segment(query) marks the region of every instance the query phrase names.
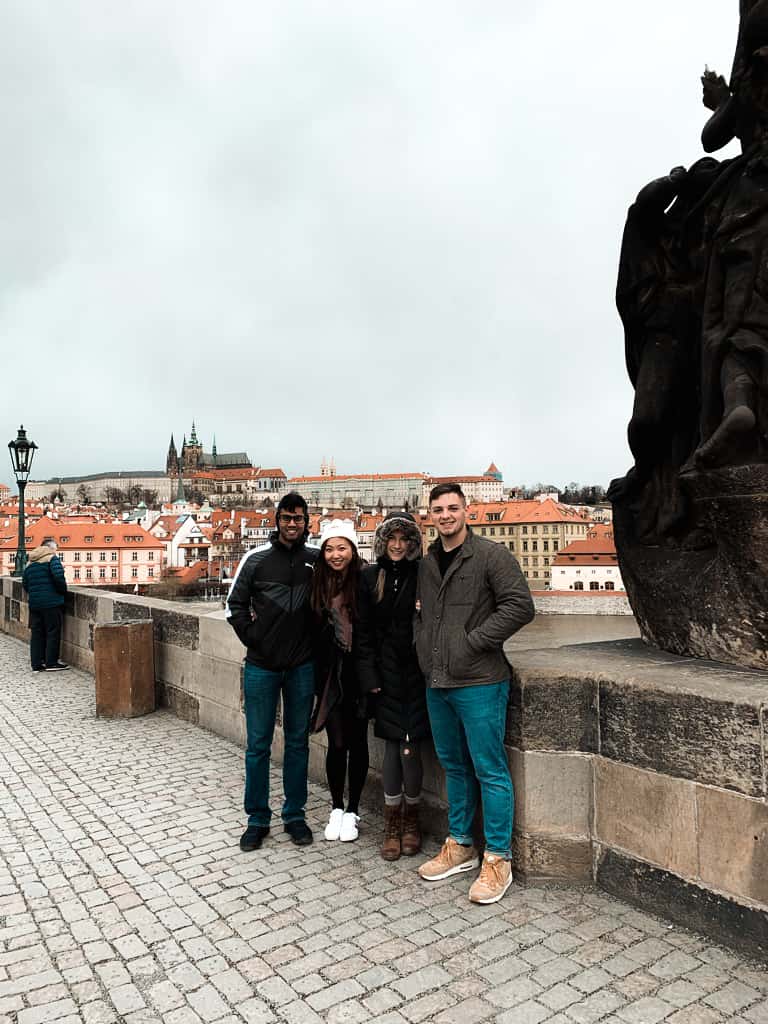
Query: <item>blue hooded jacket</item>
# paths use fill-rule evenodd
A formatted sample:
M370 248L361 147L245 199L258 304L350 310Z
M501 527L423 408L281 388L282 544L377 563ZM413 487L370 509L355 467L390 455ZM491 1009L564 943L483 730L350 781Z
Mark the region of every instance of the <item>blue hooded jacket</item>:
M28 563L23 571L22 584L28 594L29 606L31 610L55 608L64 604L67 587L63 566L53 550L45 544L30 552Z

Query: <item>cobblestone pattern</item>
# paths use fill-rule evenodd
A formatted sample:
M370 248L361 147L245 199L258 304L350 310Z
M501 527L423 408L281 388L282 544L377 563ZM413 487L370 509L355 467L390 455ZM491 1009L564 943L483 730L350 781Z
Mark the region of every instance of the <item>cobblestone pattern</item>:
M240 854L243 754L236 746L161 712L133 721L95 720L92 678L80 673L32 674L23 644L0 637L0 1024L109 1024L193 1024L355 1022L465 1024L491 1020L506 1024L656 1024L768 1024L768 973L705 941L592 890L513 887L501 903L487 908L468 904L469 877L428 885L415 876L415 858L387 864L377 856L379 819L363 817L360 841L294 848L278 825L259 853ZM317 831L326 820L327 795L313 786L307 815Z

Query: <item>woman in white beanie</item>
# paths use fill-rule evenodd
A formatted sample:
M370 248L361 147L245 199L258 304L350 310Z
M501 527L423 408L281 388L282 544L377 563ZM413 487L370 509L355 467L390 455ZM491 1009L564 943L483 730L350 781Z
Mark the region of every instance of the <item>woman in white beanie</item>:
M311 603L316 618L315 655L318 698L313 720L313 731L327 730L326 772L333 806L324 836L328 840L352 841L358 838L359 803L369 767L367 699L359 684L352 655L353 636L357 615L361 563L357 551L357 539L352 522L335 518L321 532L321 554L314 571ZM349 784L346 808L344 802L345 781Z

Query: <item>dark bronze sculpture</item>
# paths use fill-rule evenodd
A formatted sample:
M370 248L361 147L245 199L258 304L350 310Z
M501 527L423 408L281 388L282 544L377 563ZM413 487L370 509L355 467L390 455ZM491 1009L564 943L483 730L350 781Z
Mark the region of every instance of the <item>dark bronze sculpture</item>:
M706 69L702 79L704 105L712 112L702 132L703 149L709 154L738 139L742 154L722 161L707 156L643 187L630 208L623 237L616 301L624 325L627 369L636 393L628 434L635 466L611 487L619 558L632 605L646 640L670 651L768 668L768 0L741 0L739 31L730 82Z

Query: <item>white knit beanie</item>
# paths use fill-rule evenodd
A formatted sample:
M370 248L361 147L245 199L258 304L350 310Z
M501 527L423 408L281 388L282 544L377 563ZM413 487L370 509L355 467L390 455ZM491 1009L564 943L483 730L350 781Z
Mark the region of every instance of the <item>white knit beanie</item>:
M335 538L343 538L350 542L354 547L356 551L358 547L358 539L352 522L348 520L338 519L334 519L324 525L321 532L320 541L321 546L328 540Z

